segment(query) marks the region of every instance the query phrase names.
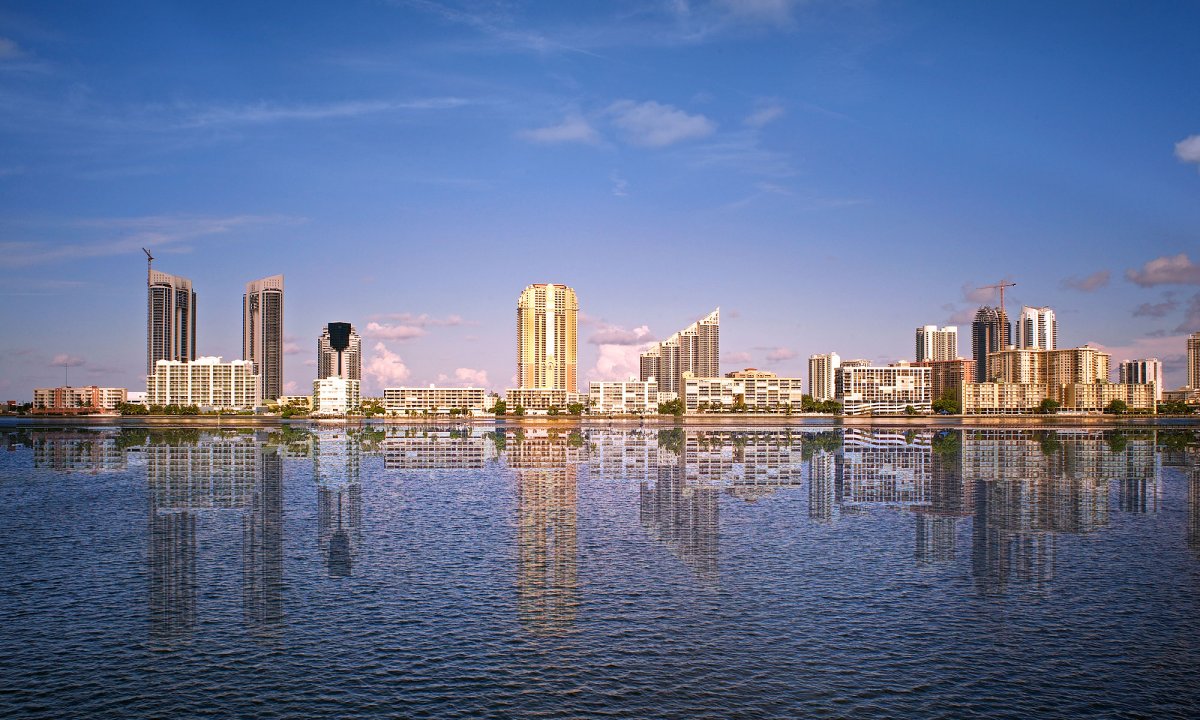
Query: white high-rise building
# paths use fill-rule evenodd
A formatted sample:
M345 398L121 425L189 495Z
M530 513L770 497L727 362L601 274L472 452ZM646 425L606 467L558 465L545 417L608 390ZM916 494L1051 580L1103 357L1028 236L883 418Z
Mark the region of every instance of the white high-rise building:
M319 379L313 381L312 411L313 415L340 416L358 409L361 403L360 388L360 381L335 376Z
M263 400L275 400L282 394L283 380L283 321L284 275L275 275L247 283L243 297L243 358L254 363L255 369L261 380Z
M1153 383L1155 387L1155 402L1161 402L1163 397L1163 384L1162 363L1157 357L1148 359L1126 360L1119 364L1119 384L1144 384Z
M958 331L957 326L948 326L938 329L936 325L927 325L916 329L916 362L933 361L944 361L958 359Z
M841 364L841 359L838 354L834 353L812 355L809 359L808 393L814 400L819 402L831 400L836 397L836 377L837 371Z
M1053 350L1057 349L1057 325L1054 311L1048 307L1034 307L1024 306L1017 327L1017 348L1024 349L1036 349Z
M719 307L709 314L654 346L640 356L640 380L644 382L655 379L661 392L681 393L683 373L691 373L695 377L719 377L720 335Z

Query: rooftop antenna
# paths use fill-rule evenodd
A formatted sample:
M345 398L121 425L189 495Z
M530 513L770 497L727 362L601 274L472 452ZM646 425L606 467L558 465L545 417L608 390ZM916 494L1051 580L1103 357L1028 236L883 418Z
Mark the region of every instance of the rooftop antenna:
M142 247L143 251L147 258L148 265L147 284L149 285L151 281L151 270L153 259L154 259L150 252L146 248Z

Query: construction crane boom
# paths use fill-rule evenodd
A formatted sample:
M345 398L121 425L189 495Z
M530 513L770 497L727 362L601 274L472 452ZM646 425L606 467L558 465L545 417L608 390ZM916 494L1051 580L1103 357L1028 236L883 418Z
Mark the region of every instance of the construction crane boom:
M146 256L148 265L147 266L147 281L148 287L151 283L152 263L154 259L150 252L146 248L142 248Z

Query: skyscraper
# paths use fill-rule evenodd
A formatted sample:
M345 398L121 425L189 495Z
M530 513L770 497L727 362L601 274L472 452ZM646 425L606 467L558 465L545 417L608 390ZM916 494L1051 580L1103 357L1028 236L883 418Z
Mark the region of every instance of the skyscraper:
M190 280L159 271L148 270L148 281L147 375L153 374L156 362L160 360L173 360L187 362L196 359L196 296Z
M809 395L816 401L825 401L834 399L836 395L836 372L842 361L837 353L810 355L809 362Z
M352 324L343 322L336 322L327 324L318 340L318 380L330 377L340 377L352 380L361 380L361 339Z
M1052 350L1057 349L1057 325L1054 311L1048 307L1042 307L1038 308L1025 306L1022 310L1017 328L1017 348L1024 348Z
M517 309L517 383L519 388L550 389L563 389L573 393L577 391L577 349L578 301L574 290L564 285L548 284L531 284L520 294Z
M953 360L958 357L957 326L948 326L938 329L936 325L927 325L916 329L916 362Z
M275 275L247 283L243 299L243 358L254 363L255 371L260 377L263 401L278 399L282 393L283 379L283 315L284 275Z
M1200 332L1195 332L1188 337L1187 344L1187 386L1193 388L1200 388Z
M987 382L987 354L1008 348L1010 335L1010 326L1005 313L1000 308L985 306L978 309L972 324L972 347L975 364L975 383Z
M705 378L720 377L719 358L720 354L719 341L719 307L707 315L643 353L639 363L642 382L654 377L658 381L660 392L681 392L683 386L682 379L684 373L689 372L696 377Z

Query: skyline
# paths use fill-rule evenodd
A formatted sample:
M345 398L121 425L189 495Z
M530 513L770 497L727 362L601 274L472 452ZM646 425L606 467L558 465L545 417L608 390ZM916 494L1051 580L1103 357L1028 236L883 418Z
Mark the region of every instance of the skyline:
M1187 30L1200 24L1200 7L1144 9L1085 5L988 7L739 3L528 8L397 2L298 6L285 26L266 8L145 6L126 16L87 6L68 14L17 2L0 14L0 269L0 399L29 397L34 386L58 386L67 364L73 384L143 387L145 279L140 246L155 253L155 269L190 279L197 294L197 354L241 358L241 296L247 281L275 274L287 275L285 385L303 393L316 375L314 342L327 322L352 322L362 335L364 385L481 384L493 390L514 386L512 314L520 288L535 282L563 283L580 294L580 382L637 375L638 353L718 304L723 310L721 371L753 366L804 377L808 355L831 352L883 362L911 358L913 329L927 324L968 326L976 309L997 299L974 289L1007 278L1019 283L1005 297L1010 318L1024 305L1055 309L1062 348L1094 343L1121 360L1160 357L1168 389L1182 385L1186 334L1200 330L1200 98L1186 92L1200 58Z

